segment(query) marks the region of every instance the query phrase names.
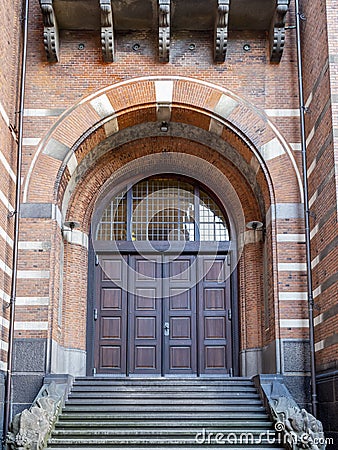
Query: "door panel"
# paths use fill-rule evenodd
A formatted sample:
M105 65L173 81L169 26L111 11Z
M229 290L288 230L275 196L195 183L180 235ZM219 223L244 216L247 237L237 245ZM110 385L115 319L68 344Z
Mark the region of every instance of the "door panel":
M204 365L203 369L204 369L202 373L209 373L212 371L220 370L224 371L227 367L226 360L226 346L205 345L205 358Z
M169 333L163 337L164 341L164 374L197 374L196 312L196 274L193 256L181 256L174 259L165 256L164 263L164 304L163 319L164 323L169 325Z
M102 257L101 264L97 269L98 277L97 302L97 329L95 341L95 349L94 362L98 372L102 373L119 374L126 374L127 334L127 293L119 286L116 283L121 281L127 275L125 259L121 256Z
M230 284L229 271L226 256L218 256L213 258L205 257L200 257L199 262L200 277L201 281L198 285L199 309L199 370L200 374L211 374L228 373L231 366L231 330L229 317L230 303Z
M130 290L129 301L129 374L143 374L147 373L156 374L161 374L162 332L162 265L160 256L152 256L146 259L140 256L130 256L129 264L131 268L129 275Z

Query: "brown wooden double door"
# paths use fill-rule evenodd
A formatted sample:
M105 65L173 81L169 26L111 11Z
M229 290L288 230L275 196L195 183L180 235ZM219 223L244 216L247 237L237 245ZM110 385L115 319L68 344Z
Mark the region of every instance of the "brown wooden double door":
M229 374L231 366L231 336L230 285L226 256L209 257L205 256L183 255L177 258L158 254L145 257L134 255L102 256L97 271L97 288L94 354L94 361L96 373L106 374L152 376L178 375Z

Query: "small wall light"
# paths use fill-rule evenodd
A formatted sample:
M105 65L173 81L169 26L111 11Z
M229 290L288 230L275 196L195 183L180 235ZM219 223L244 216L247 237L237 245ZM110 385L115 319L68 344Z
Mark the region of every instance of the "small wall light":
M247 223L246 226L249 229L251 229L255 231L262 230L263 226L263 223L259 221L251 221Z
M136 51L140 50L140 45L139 43L135 43L136 44L133 44L132 49L134 52L138 52Z
M64 223L64 227L66 227L70 229L70 231L74 231L73 230L80 227L80 223L76 221L65 221Z
M191 51L195 51L196 47L196 44L195 43L191 43L189 46L189 50Z
M85 44L84 43L80 43L79 45L78 43L78 49L80 50L84 50L85 46Z
M168 132L169 126L168 122L164 121L163 120L160 127L160 131L163 132Z
M249 52L251 49L251 48L250 44L244 44L243 49L245 52Z

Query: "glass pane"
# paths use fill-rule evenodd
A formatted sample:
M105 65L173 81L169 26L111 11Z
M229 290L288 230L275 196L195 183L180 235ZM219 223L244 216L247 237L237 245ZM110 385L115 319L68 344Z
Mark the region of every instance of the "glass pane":
M122 194L112 199L110 203L103 213L97 232L97 240L127 240L127 198L126 193L122 193Z
M132 235L134 240L195 240L194 227L190 227L193 222L194 198L194 189L191 184L172 179L163 178L149 180L139 183L133 187L132 192L133 203L132 222Z
M225 218L219 207L212 198L205 193L206 192L200 191L200 202L199 206L200 224L199 228L200 230L200 241L222 241L229 240L229 234Z

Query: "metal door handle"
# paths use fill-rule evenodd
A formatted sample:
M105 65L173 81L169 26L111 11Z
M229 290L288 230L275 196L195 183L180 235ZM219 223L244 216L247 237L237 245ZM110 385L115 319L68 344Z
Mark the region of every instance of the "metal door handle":
M165 322L164 325L164 334L165 336L169 336L170 332L170 329L169 322Z

